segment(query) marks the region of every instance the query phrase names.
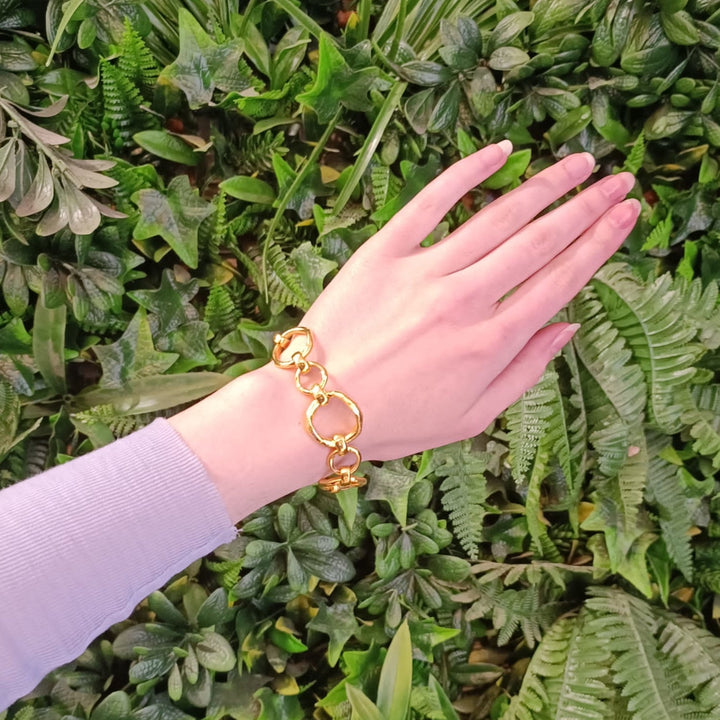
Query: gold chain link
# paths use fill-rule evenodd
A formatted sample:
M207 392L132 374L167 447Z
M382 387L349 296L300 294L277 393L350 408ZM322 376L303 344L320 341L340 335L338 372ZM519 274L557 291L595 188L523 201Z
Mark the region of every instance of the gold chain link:
M354 475L361 462L361 454L356 448L348 444L360 434L362 427L362 414L357 405L346 395L338 391L325 390L328 379L327 370L319 363L306 359L313 347L313 338L310 330L303 327L295 327L275 336L272 357L274 363L278 368L295 370L295 385L299 391L314 398L306 410L305 425L307 432L321 444L331 449L327 458L328 465L333 474L318 481L319 488L331 493L336 493L344 489L365 486L366 478ZM335 398L344 403L352 413L355 419L355 428L345 435L335 434L331 437L322 436L315 427L313 419L318 408L327 405L331 398ZM301 337L304 341L302 348L294 351L289 360L282 360L282 352L288 348L295 337ZM310 373L311 370L316 370L321 378L309 387L302 384L301 377ZM338 461L346 460L349 455L352 462L338 466Z

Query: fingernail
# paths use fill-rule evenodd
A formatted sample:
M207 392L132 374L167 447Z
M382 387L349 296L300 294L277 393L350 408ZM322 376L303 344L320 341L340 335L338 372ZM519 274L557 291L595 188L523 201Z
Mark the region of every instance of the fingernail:
M629 199L614 207L609 213L608 218L612 224L619 228L626 228L634 224L640 212L640 202L634 199Z
M570 156L567 161L567 170L574 178L583 179L591 172L595 165L595 158L589 153L581 153Z
M497 145L503 152L507 157L512 152L513 148L512 142L507 139L500 141Z
M554 354L560 350L569 342L579 329L581 326L577 323L573 323L563 328L556 336L552 342L551 347L551 352Z
M611 177L604 181L601 187L603 193L610 201L618 201L623 199L632 188L635 182L635 178L629 173L623 173Z

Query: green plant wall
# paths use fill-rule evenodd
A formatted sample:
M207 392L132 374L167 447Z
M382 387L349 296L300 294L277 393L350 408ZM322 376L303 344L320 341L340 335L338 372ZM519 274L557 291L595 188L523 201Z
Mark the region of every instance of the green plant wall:
M425 242L437 242L480 208L566 154L588 150L598 159L594 179L625 169L635 173L642 217L623 247L561 315L583 327L535 386L479 437L393 462L365 464L369 485L358 494L356 511L310 486L248 517L238 539L188 568L97 640L78 660L50 674L33 693L0 714L0 720L178 720L190 718L249 720L442 720L720 718L720 492L715 477L720 464L720 201L720 0L401 0L352 2L275 0L51 0L47 3L0 0L0 485L10 485L173 413L268 360L274 333L294 325L349 256L443 168L489 142L510 138L516 148L505 167L465 197Z

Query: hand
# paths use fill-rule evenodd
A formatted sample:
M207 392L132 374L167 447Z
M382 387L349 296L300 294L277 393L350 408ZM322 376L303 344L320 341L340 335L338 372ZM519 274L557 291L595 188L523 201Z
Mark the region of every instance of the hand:
M571 337L576 328L562 322L543 327L584 285L621 244L634 225L640 208L637 200L623 200L634 183L633 175L623 173L602 179L541 218L534 217L589 177L595 161L588 153L570 155L488 206L436 245L424 249L420 243L463 195L503 166L511 147L508 141L488 147L460 161L432 182L352 257L308 311L301 324L313 330L315 345L310 357L329 369L328 389L344 391L359 405L365 419L362 433L353 443L367 459L390 459L476 435L539 379L551 358ZM337 400L338 409L317 412L320 432L339 432L338 418L350 415Z
M542 327L578 292L624 240L638 216L639 202L623 199L635 181L628 172L603 179L537 220L536 215L591 176L594 160L589 154L571 155L488 206L438 244L425 249L419 245L461 197L504 164L511 145L503 141L458 162L440 176L355 253L300 321L314 332L314 347L308 359L324 364L330 377L326 389L342 391L357 403L365 417L362 433L352 443L366 460L396 458L478 434L542 375L543 369L576 329L564 322ZM308 435L303 422L309 399L295 389L292 373L270 364L238 378L169 421L204 464L235 522L273 500L328 475L327 450ZM324 436L349 432L355 421L340 401L332 401L315 413L315 426ZM293 342L283 355L287 359L297 347Z

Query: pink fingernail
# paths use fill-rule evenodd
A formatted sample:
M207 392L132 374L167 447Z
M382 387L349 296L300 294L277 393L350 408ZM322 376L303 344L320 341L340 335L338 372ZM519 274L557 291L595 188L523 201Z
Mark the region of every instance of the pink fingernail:
M556 335L551 344L551 352L554 354L561 350L572 338L574 336L581 326L576 322L565 327Z
M595 164L595 158L589 153L580 153L569 157L567 161L567 170L574 178L581 179L585 179L590 171L591 172Z
M608 218L612 224L619 228L626 228L634 224L640 212L640 202L634 199L629 199L614 207L609 213Z
M506 139L501 141L497 145L503 152L507 157L512 152L513 148L512 142Z

